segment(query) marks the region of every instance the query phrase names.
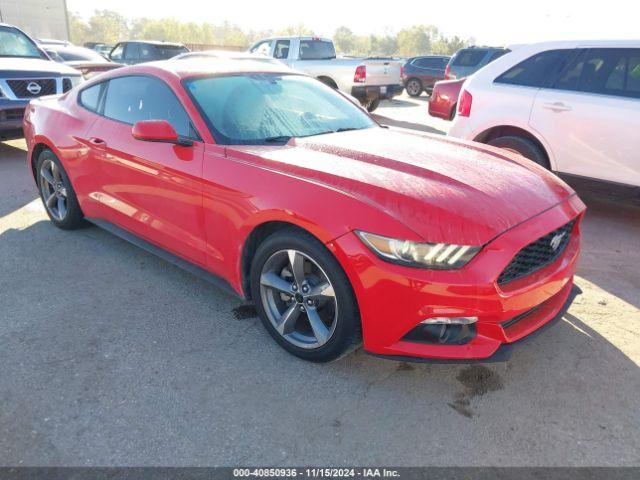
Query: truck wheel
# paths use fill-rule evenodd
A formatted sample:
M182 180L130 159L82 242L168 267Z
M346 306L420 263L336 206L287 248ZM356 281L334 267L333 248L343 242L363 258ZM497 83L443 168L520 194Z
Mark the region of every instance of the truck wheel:
M549 163L543 151L531 140L527 138L518 136L504 136L495 138L487 142L487 144L519 154L545 168L549 169Z
M380 98L376 98L371 100L364 105L367 111L371 113L377 109L380 103Z
M420 80L413 78L406 83L406 90L409 96L414 97L419 97L421 94L423 90L422 84L421 84Z

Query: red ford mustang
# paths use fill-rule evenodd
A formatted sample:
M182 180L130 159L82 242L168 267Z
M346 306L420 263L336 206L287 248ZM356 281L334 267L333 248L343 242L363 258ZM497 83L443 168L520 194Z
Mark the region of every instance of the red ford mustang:
M550 173L525 159L487 146L381 127L369 115L345 97L320 82L277 65L235 60L189 60L127 67L103 74L62 96L33 100L24 118L29 164L51 221L60 228L73 229L86 219L223 285L241 297L253 300L266 329L285 350L310 361L327 361L339 357L363 341L366 352L393 358L470 361L500 357L507 347L555 318L569 300L580 242L580 223L585 207L572 190Z

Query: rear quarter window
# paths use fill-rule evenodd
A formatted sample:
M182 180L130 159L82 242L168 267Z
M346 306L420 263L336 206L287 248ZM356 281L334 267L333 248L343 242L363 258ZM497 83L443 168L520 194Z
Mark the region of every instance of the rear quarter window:
M105 84L103 82L84 89L79 94L79 101L80 105L89 110L94 112L98 112L101 97L103 89Z

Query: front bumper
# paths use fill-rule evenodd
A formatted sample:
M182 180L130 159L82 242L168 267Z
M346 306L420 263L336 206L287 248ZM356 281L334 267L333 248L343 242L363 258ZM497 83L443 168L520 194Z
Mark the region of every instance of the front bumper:
M7 140L23 137L23 128L22 130L24 111L30 100L12 100L4 98L0 100L0 140Z
M502 286L497 285L497 278L520 249L584 213L585 206L575 194L562 203L512 228L488 243L478 255L462 269L448 271L411 268L393 264L381 260L368 250L354 233L343 235L330 244L349 276L357 297L361 315L364 349L370 353L392 358L409 357L420 359L470 361L491 359L503 345L513 343L529 335L552 320L565 308L571 293L576 265L580 249L580 220L575 223L570 240L563 253L554 262L527 276ZM478 317L473 338L463 344L443 344L408 341L403 338L425 318L442 317Z
M377 99L391 99L396 96L401 94L405 86L399 84L397 85L375 86L356 86L352 87L351 95L362 102L366 102Z

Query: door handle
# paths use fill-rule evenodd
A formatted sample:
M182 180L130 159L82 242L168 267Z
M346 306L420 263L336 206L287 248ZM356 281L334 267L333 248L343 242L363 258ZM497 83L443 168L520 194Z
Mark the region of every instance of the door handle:
M572 107L561 102L555 102L553 103L549 103L543 104L543 107L547 109L551 110L555 112L560 112L571 111Z
M102 139L95 137L91 137L90 139L89 137L89 142L93 145L97 147L103 148L106 147L106 142Z

